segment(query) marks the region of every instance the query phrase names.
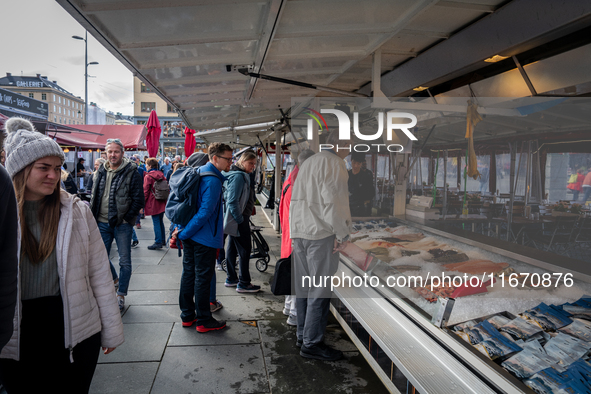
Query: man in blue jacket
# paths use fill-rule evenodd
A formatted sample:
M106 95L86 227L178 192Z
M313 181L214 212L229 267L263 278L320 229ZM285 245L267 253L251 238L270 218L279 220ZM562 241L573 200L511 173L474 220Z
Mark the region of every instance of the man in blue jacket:
M212 143L207 150L210 161L199 169L200 173L211 172L216 176L202 176L200 181L198 197L198 211L185 228L178 233L178 237L184 244L183 270L181 280L179 302L183 327L190 327L196 322L196 330L202 333L214 330L219 330L226 327L226 321L217 321L211 314L209 297L211 281L214 272L216 256L216 249L223 248L223 226L222 185L225 179L220 171L228 171L232 162L232 148L222 143Z

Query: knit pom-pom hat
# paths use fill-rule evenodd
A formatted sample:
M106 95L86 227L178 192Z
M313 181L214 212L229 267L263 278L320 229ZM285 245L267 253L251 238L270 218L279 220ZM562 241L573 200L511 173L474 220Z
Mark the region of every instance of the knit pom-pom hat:
M60 158L63 164L65 157L63 151L55 141L36 130L31 122L23 118L18 117L14 117L7 120L5 124L5 129L8 133L5 143L6 161L6 168L12 178L19 172L30 164L39 159L50 156L56 156Z

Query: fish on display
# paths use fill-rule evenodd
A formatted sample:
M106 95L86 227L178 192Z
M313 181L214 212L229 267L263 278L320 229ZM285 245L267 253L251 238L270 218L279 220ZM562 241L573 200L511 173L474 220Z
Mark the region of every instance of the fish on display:
M480 352L485 355L492 360L494 360L498 358L507 356L516 352L522 351L522 348L514 342L507 338L501 335L498 335L493 338L483 341L473 346Z
M512 373L520 379L528 378L536 373L552 366L549 363L538 356L537 353L533 352L529 349L526 349L512 356L508 359L501 363L504 368Z
M500 327L500 330L508 333L518 338L525 340L542 331L543 331L539 326L535 326L527 322L521 318L517 317L506 324Z
M559 389L566 384L567 380L557 371L550 367L536 373L528 379L524 380L524 384L529 387L537 393L541 393L548 394L557 393Z
M456 271L474 275L480 275L494 273L498 272L508 267L510 264L503 262L499 263L495 263L489 260L471 260L463 262L454 263L443 265L443 268L447 271Z
M591 309L581 306L566 303L562 305L563 309L574 317L583 318L581 319L591 320Z
M575 318L573 323L558 330L561 332L563 332L572 336L586 341L591 342L591 322L581 319Z
M486 320L490 323L497 329L500 329L500 327L510 322L512 320L502 315L496 315Z

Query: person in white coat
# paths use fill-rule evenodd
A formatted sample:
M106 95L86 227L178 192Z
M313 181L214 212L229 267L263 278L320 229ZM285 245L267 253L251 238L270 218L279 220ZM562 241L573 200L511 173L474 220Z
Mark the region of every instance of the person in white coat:
M343 357L342 352L327 345L323 342L332 294L330 287L314 287L310 283L320 283L321 279L334 275L337 270L339 262L338 251L345 247L351 233L351 217L349 205L348 175L344 159L350 152L350 141L338 140L338 129L329 134L326 142L332 149L322 151L312 156L304 162L299 171L297 179L293 187L289 216L290 235L293 242L292 260L295 283L297 314L297 339L296 346L301 347L300 353L302 357L331 361L337 360Z
M87 393L97 364L100 348L107 354L123 343L123 329L106 252L97 226L89 207L79 199L60 189L60 178L64 155L56 142L35 130L29 121L19 118L11 118L5 125L8 134L6 145L6 168L13 181L20 219L19 291L12 336L0 355L0 380L9 394L43 392L51 388L70 393Z

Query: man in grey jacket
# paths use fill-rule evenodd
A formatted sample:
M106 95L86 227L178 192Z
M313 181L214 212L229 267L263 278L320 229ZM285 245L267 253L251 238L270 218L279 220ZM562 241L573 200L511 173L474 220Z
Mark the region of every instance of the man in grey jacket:
M297 322L297 346L301 346L300 355L303 357L331 361L338 360L343 356L342 352L323 343L332 293L329 287L314 287L313 283L319 283L318 279L333 275L338 268L339 258L338 250L348 242L351 229L351 219L348 192L348 175L344 159L350 152L350 141L338 140L338 131L336 130L328 136L326 143L332 145L333 149L321 151L305 161L299 170L298 178L293 187L289 217L291 237L293 241L293 249L292 256L296 290Z

